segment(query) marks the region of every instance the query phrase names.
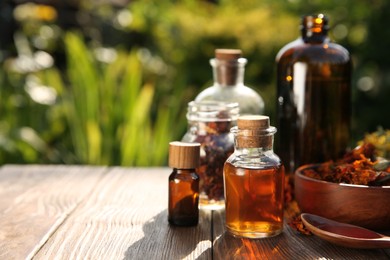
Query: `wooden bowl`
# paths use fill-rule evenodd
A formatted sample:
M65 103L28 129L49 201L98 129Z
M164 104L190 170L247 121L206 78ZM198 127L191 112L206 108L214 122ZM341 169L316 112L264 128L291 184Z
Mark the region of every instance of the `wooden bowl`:
M370 229L377 230L390 230L390 186L384 186L380 187L333 183L314 179L303 175L303 171L307 169L314 169L319 166L314 164L312 165L304 165L297 169L295 173L295 197L301 211L306 213L310 213L314 214L337 221L356 225Z

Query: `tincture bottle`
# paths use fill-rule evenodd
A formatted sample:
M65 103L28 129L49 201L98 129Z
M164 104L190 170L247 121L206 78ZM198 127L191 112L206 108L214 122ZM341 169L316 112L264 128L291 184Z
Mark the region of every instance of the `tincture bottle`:
M275 127L270 126L269 117L265 116L249 116L240 116L237 121L237 126L232 128L231 131L234 135L235 145L235 150L225 163L224 168L225 201L226 227L229 233L236 237L255 238L271 237L280 234L283 229L284 189L284 168L282 163L278 156L273 152L273 137L276 131Z
M236 125L236 122L239 112L238 104L214 101L207 101L195 102L193 101L188 104L187 121L188 119L188 130L182 139L185 142L196 142L201 144L200 153L200 165L197 169L200 179L200 209L215 210L223 209L225 205L224 199L223 178L223 166L225 161L234 152L234 145L233 134L230 133L230 128Z
M199 205L199 177L196 172L196 169L199 165L200 147L199 143L170 142L169 147L169 165L173 170L169 177L169 187L168 210L168 220L170 224L180 226L193 226L198 224L199 214L198 203Z
M298 167L304 164L317 163L336 159L345 153L348 146L350 136L351 98L351 62L349 52L341 46L330 41L328 34L328 18L322 14L310 16L303 16L301 24L301 37L282 48L277 55L276 59L277 67L277 101L278 105L277 112L277 127L279 131L276 146L276 150L286 167L286 171L291 173Z
M240 114L264 114L264 102L261 96L256 91L249 87L244 85L244 72L247 59L242 57L242 51L238 49L215 49L215 58L209 60L213 71L213 78L214 82L213 85L207 88L197 95L194 101L200 101L209 100L229 102L238 102L240 109Z

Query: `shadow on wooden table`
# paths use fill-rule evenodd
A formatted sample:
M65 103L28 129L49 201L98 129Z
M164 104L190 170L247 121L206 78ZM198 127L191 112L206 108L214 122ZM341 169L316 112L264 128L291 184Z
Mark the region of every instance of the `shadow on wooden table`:
M142 230L144 234L142 238L134 243L126 250L124 259L144 259L148 260L155 259L211 259L212 252L211 251L211 217L209 213L205 212L201 212L198 225L194 227L177 227L169 225L167 218L167 209L155 216L142 226Z

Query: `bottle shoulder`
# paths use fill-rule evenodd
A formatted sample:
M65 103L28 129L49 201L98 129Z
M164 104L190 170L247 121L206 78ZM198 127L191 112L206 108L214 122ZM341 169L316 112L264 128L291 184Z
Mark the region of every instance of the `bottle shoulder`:
M350 55L347 49L340 45L336 43L331 42L317 43L305 43L301 39L288 44L280 50L276 57L276 62L279 64L289 62L287 63L302 61L314 63L350 63Z
M260 94L253 89L247 86L241 84L234 86L224 86L214 85L205 89L196 96L195 101L201 101L212 100L230 102L235 102L239 103L240 109L240 113L262 114L264 111L264 101Z
M197 174L195 169L178 169L174 168L172 172L169 176L169 180L172 181L176 180L189 181L195 181L199 179L199 175Z
M276 62L278 62L281 58L287 56L292 54L290 53L293 53L296 47L304 44L304 43L302 39L303 38L299 38L295 40L289 43L288 43L280 49L276 56Z
M262 99L262 98L258 92L257 92L252 88L242 84L237 85L233 86L221 86L216 84L207 88L202 91L196 96L195 101L201 101L207 99L211 97L217 99L224 99L228 98L233 99L232 94L236 96L244 96L259 100Z

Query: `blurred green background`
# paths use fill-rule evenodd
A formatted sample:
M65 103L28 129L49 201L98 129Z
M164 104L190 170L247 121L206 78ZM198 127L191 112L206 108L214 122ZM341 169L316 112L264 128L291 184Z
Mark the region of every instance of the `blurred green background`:
M209 63L216 48L241 48L247 60L245 83L260 93L266 102L266 114L275 120L275 56L280 48L300 35L299 24L301 15L323 13L329 17L331 27L330 38L349 50L353 58L353 143L379 127L390 128L390 119L387 115L390 110L390 50L390 33L389 24L390 2L385 0L362 1L350 0L311 0L213 1L189 0L179 1L157 0L100 0L32 1L15 0L0 2L0 62L0 164L11 163L53 163L140 166L166 165L169 141L180 140L187 127L185 115L187 104L203 89L212 84L212 72Z

